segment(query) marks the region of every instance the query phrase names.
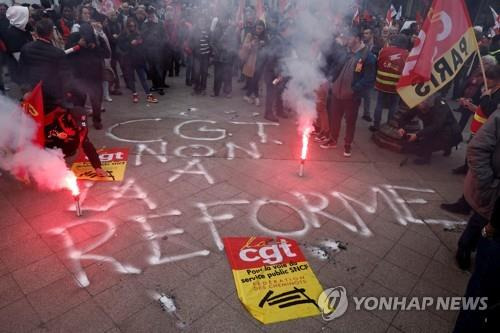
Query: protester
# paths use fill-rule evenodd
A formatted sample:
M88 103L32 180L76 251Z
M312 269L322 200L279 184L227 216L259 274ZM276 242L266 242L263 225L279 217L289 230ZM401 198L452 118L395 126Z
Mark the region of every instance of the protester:
M396 87L404 67L408 54L406 49L407 39L404 35L396 35L391 38L388 46L382 49L378 57L377 66L376 82L375 87L378 92L376 105L374 115L374 122L370 129L372 131L377 131L380 126L382 116L382 112L384 107L388 108L388 120L391 119L399 104L400 98L396 91Z
M193 95L206 95L207 82L209 62L210 60L210 55L212 51L210 43L209 28L210 23L207 17L201 14L196 24L194 27L190 37L189 47L192 53L193 59Z
M118 57L118 53L116 49L118 38L121 35L123 28L118 18L118 15L116 11L113 11L108 14L108 20L105 21L106 23L103 28L109 42L111 52L110 67L114 74L114 80L112 83L112 88L110 88L110 95L122 95L120 88L120 82L118 69L119 61Z
M62 17L56 21L56 26L58 30L62 36L64 42L67 43L70 34L74 23L74 7L73 7L69 4L64 4L61 8L61 15Z
M256 25L253 33L249 33L246 37L239 54L240 58L244 63L242 72L246 79L246 93L243 99L250 104L255 104L256 106L260 106L259 90L259 82L263 73L265 62L265 56L262 51L268 42L268 38L266 32L266 27L263 21L259 20Z
M154 7L149 7L147 11L147 17L143 25L142 31L142 35L144 39L144 49L149 75L152 81L152 86L151 91L156 91L160 95L164 95L163 84L164 86L164 57L163 53L166 43L166 37L165 30L158 18Z
M91 103L93 124L95 129L102 129L101 113L103 97L103 91L102 87L104 67L104 59L110 56L108 48L105 41L101 35L97 35L91 24L87 23L85 19L80 21L78 32L74 32L69 36L67 48L69 49L77 45L81 48L76 52L72 53L68 56L68 61L72 70L73 83L71 81L73 100L76 106L85 106L86 97L88 97Z
M449 156L451 153L451 149L462 141L462 137L457 123L451 112L449 105L441 98L435 95L426 100L416 107L404 114L399 123L400 128L399 133L401 137L406 139L406 143L403 150L408 153L413 153L418 156L413 162L418 165L429 164L431 160L432 153L438 151L443 151L443 156ZM404 129L405 125L415 117L418 117L423 123L423 129L415 133L407 133Z
M350 157L351 155L359 107L361 102L361 98L366 91L372 88L375 80L376 68L376 59L364 44L362 40L362 33L353 29L345 35L346 45L349 49L349 54L338 76L332 84L332 99L329 110L330 126L330 140L324 143L319 146L324 149L336 148L342 120L345 117L346 126L344 144L344 157Z
M469 166L469 170L466 177L464 187L464 195L467 202L472 208L473 212L458 242L458 247L456 255L457 265L464 270L469 270L471 263L471 253L476 250L478 242L481 236L481 231L488 222L491 217L495 203L500 196L500 182L498 176L500 173L500 161L497 150L500 139L500 112L496 111L488 119L469 144L467 151L467 158Z
M212 52L214 67L213 97L218 97L222 87L225 98L231 98L232 88L232 77L233 67L237 54L237 33L235 27L230 20L230 17L224 15L218 22L212 35Z
M6 47L6 60L11 79L16 83L20 83L19 81L20 77L18 64L21 48L26 44L33 40L31 33L32 28L29 22L29 10L27 7L15 5L7 9L6 16L10 24L3 37L3 41Z
M279 121L278 117L286 119L289 116L285 113L282 95L286 87L287 81L282 62L285 57L289 56L290 50L290 46L286 40L284 33L287 28L286 24L280 25L277 15L272 15L269 24L269 43L263 51L266 58L264 70L264 79L266 88L265 111L264 118L275 123ZM276 112L272 111L274 106L276 107Z
M487 69L486 74L488 90L483 92L478 100L478 105L473 104L470 100L461 100L461 103L466 107L469 112L474 114L470 129L471 133L471 139L481 128L493 112L496 111L500 102L500 65L496 65ZM440 207L445 210L454 213L468 215L472 209L463 196L457 202L449 204L443 203ZM467 173L468 169L467 160L464 168L464 166L454 169L454 173Z
M19 63L21 68L20 77L24 91L30 91L41 81L43 82L42 89L44 105L44 110L47 114L56 107L65 104L65 92L67 88L63 83L69 81L71 73L70 73L65 53L58 48L52 45L51 40L53 32L53 22L49 19L41 19L35 26L37 36L36 40L28 43L21 49L20 59Z
M147 79L147 68L144 50L144 42L143 38L138 30L137 21L133 18L129 16L124 30L118 39L117 44L117 51L120 61L120 65L124 73L124 77L127 87L132 93L132 99L133 103L139 103L139 96L136 90L135 81L135 75L136 73L146 95L146 101L149 103L156 103L159 101L150 92L150 88Z

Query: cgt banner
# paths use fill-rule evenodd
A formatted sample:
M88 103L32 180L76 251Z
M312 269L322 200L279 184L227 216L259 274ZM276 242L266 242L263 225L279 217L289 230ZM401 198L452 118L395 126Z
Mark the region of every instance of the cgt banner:
M106 181L122 181L126 170L128 157L128 148L109 148L105 149L101 149L97 151L102 165L102 169L108 173L108 177L99 177L81 149L77 158L72 165L71 169L78 179L83 180Z
M414 46L409 55L397 87L397 91L406 104L411 108L416 106L441 89L449 83L466 63L467 59L477 52L478 46L467 8L462 0L434 0Z
M321 313L317 301L323 290L320 284L301 251L297 243L293 240L279 237L275 240L271 238L257 237L230 237L224 239L225 250L232 270L239 299L252 316L264 324L317 315Z

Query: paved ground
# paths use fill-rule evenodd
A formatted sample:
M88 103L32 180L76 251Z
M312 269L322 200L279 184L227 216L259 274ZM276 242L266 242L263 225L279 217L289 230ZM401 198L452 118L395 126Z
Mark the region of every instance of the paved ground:
M375 311L355 311L353 305L342 318L327 322L317 317L264 326L250 317L239 302L225 254L218 248L214 232L204 220L200 207L209 204L210 215L229 214L234 218L213 223L219 236L287 235L299 241L323 287L345 286L350 296L458 296L463 294L469 275L454 268L453 253L461 227L454 224L463 220L439 210L440 202L455 200L461 193L463 178L450 175L450 169L463 161L463 148L448 158L436 156L431 166L398 165L404 157L376 147L371 141L367 123L360 121L352 158L343 158L341 149L323 151L312 144L304 178L297 177L299 140L294 120L283 121L278 127L263 121L262 109L245 104L239 95L230 100L191 96L180 79L170 80L173 86L157 105L131 104L128 97L120 97L108 104L104 119L105 130L90 134L97 147L129 147L132 153L124 183L84 183L84 216L76 219L69 192L43 193L16 182L5 174L0 177L0 331L13 332L41 331L78 332L167 332L179 330L179 320L185 321L184 331L235 332L275 331L280 332L450 332L457 313L450 311L405 312ZM344 242L347 249L323 257L313 250L324 239ZM156 291L175 297L177 318L163 311L153 296ZM293 192L301 192L310 203L308 208ZM183 234L168 235L173 228L183 229ZM312 228L313 216L318 218L319 228ZM303 222L297 211L306 212L307 220ZM310 213L322 204L324 209L315 214ZM199 172L182 174L182 170ZM152 227L146 234L145 225Z

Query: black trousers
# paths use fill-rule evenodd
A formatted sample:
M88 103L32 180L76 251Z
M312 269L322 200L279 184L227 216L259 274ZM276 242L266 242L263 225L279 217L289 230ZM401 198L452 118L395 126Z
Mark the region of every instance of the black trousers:
M266 81L265 79L266 89L265 110L265 114L268 116L273 115L273 106L276 106L276 114L280 114L284 113L283 106L283 101L282 94L286 85L280 83L274 86L273 82L274 78L270 75L266 75Z
M476 250L479 240L481 236L481 231L488 222L488 220L479 214L474 212L468 221L465 229L459 239L458 244L459 249L470 253Z
M205 55L193 56L193 83L195 92L199 93L206 90L207 84L208 71L209 63L209 54Z
M224 94L230 94L232 91L232 74L233 64L232 62L228 63L216 62L214 65L214 95L219 96L222 87Z
M169 76L171 77L175 75L175 76L179 76L180 71L181 53L180 51L176 50L171 50L171 58L170 65L168 68Z
M85 80L79 80L72 94L73 103L77 106L84 107L87 95L91 103L93 114L92 118L94 122L101 122L101 109L103 98L102 79L101 81Z
M438 134L434 136L430 137L421 138L414 142L406 142L402 150L406 153L415 154L421 157L426 158L430 158L433 152L450 149L453 145L458 144L453 142L450 135L444 134Z
M186 68L185 77L185 81L186 85L190 86L192 85L193 77L193 56L191 55L187 55L185 59Z

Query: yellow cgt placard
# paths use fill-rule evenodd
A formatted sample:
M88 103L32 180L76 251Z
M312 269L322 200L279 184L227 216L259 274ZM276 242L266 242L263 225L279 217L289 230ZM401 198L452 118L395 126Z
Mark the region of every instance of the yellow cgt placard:
M317 303L319 297L323 290L313 271L303 255L297 243L293 240L279 237L275 240L271 238L257 237L230 237L224 239L225 250L231 267L239 299L252 316L261 322L267 324L299 318L319 315L321 311Z
M127 165L128 155L128 148L107 148L105 149L101 149L97 151L101 162L102 168L104 170L108 173L108 177L101 177L97 176L93 167L84 154L81 151L80 154L72 165L71 169L78 179L82 180L105 181L123 181Z

